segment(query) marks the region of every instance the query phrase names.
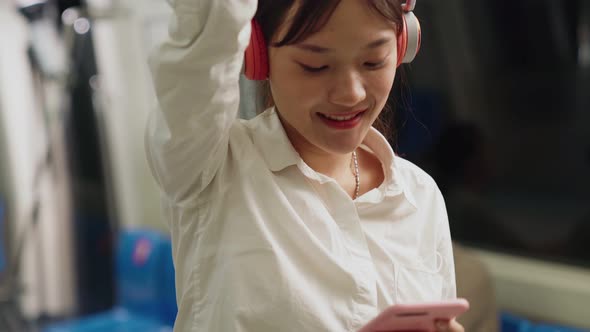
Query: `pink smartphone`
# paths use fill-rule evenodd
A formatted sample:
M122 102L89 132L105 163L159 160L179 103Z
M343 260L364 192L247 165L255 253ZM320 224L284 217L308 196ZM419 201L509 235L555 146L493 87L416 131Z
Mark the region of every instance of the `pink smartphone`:
M467 300L462 298L448 300L437 302L428 302L412 304L398 304L388 307L375 318L362 328L359 332L368 332L423 331L436 331L435 326L435 320L440 319L450 320L466 312L469 308L469 304Z

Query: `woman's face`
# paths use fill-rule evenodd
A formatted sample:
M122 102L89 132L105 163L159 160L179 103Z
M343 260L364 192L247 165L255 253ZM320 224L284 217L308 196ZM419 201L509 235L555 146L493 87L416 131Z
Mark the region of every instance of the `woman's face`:
M375 12L362 0L342 0L325 26L318 32L297 44L280 47L271 47L269 51L271 92L283 124L292 143L298 151L302 149L311 150L322 153L341 154L352 152L361 142L385 105L395 77L397 59L396 34L393 24ZM289 26L283 26L279 30L274 41L281 40Z

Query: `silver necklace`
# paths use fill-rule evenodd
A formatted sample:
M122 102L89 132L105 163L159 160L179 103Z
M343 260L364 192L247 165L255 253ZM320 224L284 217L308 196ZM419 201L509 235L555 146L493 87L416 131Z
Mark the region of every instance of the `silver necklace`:
M358 161L356 150L355 149L352 153L352 160L354 164L354 173L356 185L355 194L353 198L354 199L358 198L358 197L360 193L360 174L359 170Z

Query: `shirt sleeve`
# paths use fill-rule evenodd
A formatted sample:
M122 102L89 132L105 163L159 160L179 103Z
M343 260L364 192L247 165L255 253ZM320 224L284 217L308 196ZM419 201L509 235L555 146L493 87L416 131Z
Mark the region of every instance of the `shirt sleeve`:
M442 299L456 299L456 288L455 269L451 235L446 207L443 196L439 189L437 187L437 194L438 206L440 210L440 215L438 219L440 222L438 226L437 247L437 251L442 260L441 264L442 264L440 272L443 278Z
M182 204L197 196L210 182L223 163L227 154L230 128L236 119L239 106L239 78L245 50L249 42L251 29L250 22L256 12L257 0L170 0L173 11L169 24L167 40L156 48L149 59L157 101L157 108L151 113L146 131L146 155L153 175L168 198L177 204Z

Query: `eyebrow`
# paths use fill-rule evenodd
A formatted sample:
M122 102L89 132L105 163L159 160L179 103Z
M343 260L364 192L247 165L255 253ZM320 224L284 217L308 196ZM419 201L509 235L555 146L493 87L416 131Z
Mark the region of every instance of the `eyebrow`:
M297 44L296 47L300 49L316 53L328 53L333 51L332 49L311 44ZM364 49L372 49L377 48L383 45L388 43L391 39L387 37L384 37L371 42L364 47Z

